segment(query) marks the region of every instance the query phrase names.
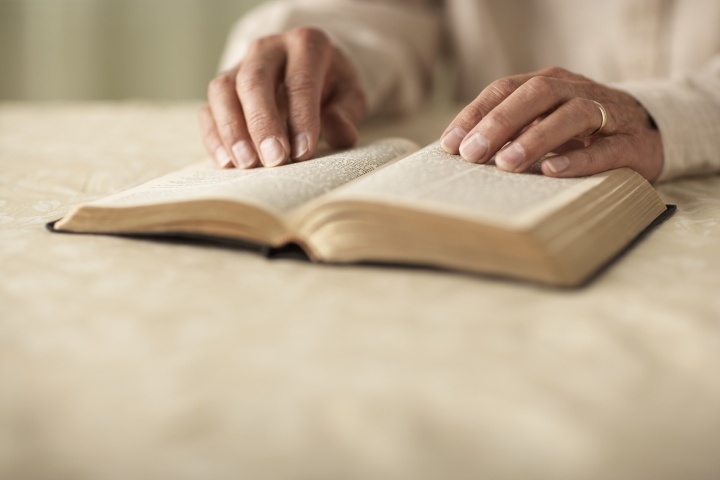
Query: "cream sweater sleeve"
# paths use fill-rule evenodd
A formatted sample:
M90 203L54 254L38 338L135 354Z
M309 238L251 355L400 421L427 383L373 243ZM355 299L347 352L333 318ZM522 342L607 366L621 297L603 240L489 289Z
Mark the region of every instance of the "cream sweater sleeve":
M626 83L613 85L632 94L647 109L657 124L662 136L664 155L664 165L660 180L668 180L682 176L712 173L720 171L720 55L717 55L703 71L671 79Z
M440 44L440 13L425 0L399 0L379 2L368 0L277 0L260 6L241 19L233 28L221 60L221 70L232 68L241 60L253 40L267 35L281 33L297 27L314 27L324 30L334 43L343 50L356 67L368 100L369 113L406 113L419 105L429 89L433 66Z

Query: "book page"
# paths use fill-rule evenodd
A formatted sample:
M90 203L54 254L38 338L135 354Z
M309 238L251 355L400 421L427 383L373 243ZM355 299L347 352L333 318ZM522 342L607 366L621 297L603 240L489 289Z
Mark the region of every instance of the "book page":
M131 189L90 203L94 206L114 207L139 206L192 200L213 199L228 199L252 204L274 213L281 214L363 175L392 160L405 156L417 149L416 145L405 139L387 139L360 148L330 153L324 156L306 161L273 168L237 169L219 169L209 164L194 165Z
M444 210L451 209L461 214L503 221L531 211L543 203L586 180L582 178L559 179L544 176L537 170L520 174L501 171L492 164L473 164L465 161L458 156L445 153L437 142L369 176L358 180L334 192L331 198L346 197L373 197L417 207Z

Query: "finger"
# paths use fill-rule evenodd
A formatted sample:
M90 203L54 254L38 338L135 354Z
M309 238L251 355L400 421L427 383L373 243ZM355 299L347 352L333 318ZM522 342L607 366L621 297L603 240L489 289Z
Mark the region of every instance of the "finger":
M591 144L591 139L576 139L574 138L569 140L565 143L553 149L552 152L557 154L561 154L569 151L587 147Z
M634 150L625 137L616 135L601 138L593 142L589 147L570 151L563 154L545 159L541 164L541 170L545 175L553 177L578 177L591 175L617 168L630 165Z
M485 163L504 145L525 128L539 117L553 111L559 106L576 95L574 86L564 80L549 77L537 76L527 81L513 92L482 119L470 132L459 148L460 153L465 160L475 163ZM507 149L508 155L515 150Z
M458 154L460 145L472 129L492 110L535 74L527 74L504 78L494 81L480 93L477 98L464 108L453 120L441 136L441 146L447 153Z
M286 60L286 52L283 44L279 37L273 36L256 40L250 48L237 74L236 91L241 103L248 132L264 166L269 167L281 165L288 160L290 151L285 124L281 117L277 103L276 92Z
M258 165L258 158L252 143L246 126L242 108L235 89L235 79L236 71L234 70L220 75L211 81L208 90L209 111L213 121L214 129L224 147L224 151L229 154L234 164L239 168L250 168Z
M217 130L210 108L207 105L202 107L199 113L199 122L203 143L207 151L221 168L227 168L232 166L233 162L231 157L228 153L219 136Z
M353 146L357 142L358 134L356 126L344 115L340 109L336 108L331 108L324 111L322 115L322 129L324 137L329 146L336 148L347 148Z
M325 139L330 146L336 148L346 148L352 146L357 142L358 134L356 126L363 117L366 109L366 102L364 93L356 82L348 80L336 86L334 91L323 108L322 115L322 131Z
M495 156L495 165L502 170L513 172L523 172L543 156L559 148L572 139L591 132L597 127L597 108L591 100L576 97L564 103L544 119L528 129L511 142Z
M307 28L300 28L287 33L288 58L285 79L288 110L288 126L292 146L291 155L294 160L302 160L310 157L315 150L320 135L322 94L330 61L330 43L325 34L318 30Z

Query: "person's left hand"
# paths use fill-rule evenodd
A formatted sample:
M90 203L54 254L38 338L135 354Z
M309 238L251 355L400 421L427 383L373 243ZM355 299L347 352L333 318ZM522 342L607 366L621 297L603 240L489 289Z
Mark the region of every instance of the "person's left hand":
M441 145L448 153L459 154L468 162L485 163L495 155L495 162L498 168L512 172L523 172L549 153L554 152L559 154L542 160L541 169L545 175L556 177L573 177L589 175L621 167L630 167L651 181L656 179L662 171L663 153L660 134L647 112L630 94L600 84L560 68L549 68L534 73L503 78L492 83L474 100L458 114L442 135Z

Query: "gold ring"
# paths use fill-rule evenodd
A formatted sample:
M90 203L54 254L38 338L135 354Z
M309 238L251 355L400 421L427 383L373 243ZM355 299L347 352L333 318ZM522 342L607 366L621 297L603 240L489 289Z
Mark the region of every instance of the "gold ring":
M601 125L594 131L587 136L590 137L596 135L602 132L607 122L607 113L603 105L596 101L590 100L595 104L599 110L602 116Z

